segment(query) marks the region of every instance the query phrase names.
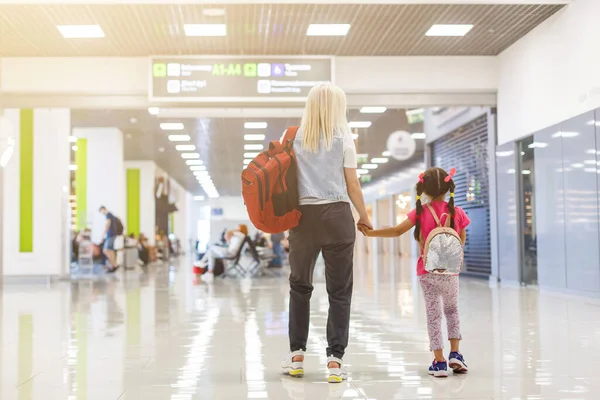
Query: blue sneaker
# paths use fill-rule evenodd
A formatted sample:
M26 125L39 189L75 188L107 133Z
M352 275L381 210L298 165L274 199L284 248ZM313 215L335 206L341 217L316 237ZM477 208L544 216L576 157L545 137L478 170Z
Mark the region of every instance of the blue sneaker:
M429 368L429 375L431 375L435 377L448 377L447 364L447 362L439 362L435 360L434 360L432 364Z
M458 352L451 352L449 356L449 365L451 369L452 369L454 373L465 373L469 370L466 364L462 355Z

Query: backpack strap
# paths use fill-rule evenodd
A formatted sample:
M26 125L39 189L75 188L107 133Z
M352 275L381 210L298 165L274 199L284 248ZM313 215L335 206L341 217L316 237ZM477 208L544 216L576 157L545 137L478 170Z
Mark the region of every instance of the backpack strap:
M432 215L437 225L437 227L441 227L442 225L440 221L440 220L431 204L432 203L427 203L424 205L428 208ZM449 221L447 217L447 222Z
M294 140L296 136L297 132L299 128L298 126L292 126L288 127L285 133L283 143L282 143L285 148L289 145L290 149L292 147L291 144Z

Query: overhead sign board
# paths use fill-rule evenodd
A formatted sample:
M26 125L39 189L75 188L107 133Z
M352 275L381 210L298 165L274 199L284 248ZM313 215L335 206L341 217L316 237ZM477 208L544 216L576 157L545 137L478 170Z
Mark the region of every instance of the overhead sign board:
M188 102L292 102L303 101L307 96L310 89L317 84L332 81L332 59L325 57L250 57L159 57L151 58L150 85L150 100L157 101Z

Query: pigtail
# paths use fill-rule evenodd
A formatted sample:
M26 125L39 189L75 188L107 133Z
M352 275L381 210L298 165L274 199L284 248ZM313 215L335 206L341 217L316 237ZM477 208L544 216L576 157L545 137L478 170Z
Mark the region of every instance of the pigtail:
M450 227L454 229L455 223L455 204L454 200L455 184L453 180L450 180L448 184L449 184L449 189L450 197L448 203L448 207L450 222Z
M423 211L423 207L421 201L421 197L423 193L424 187L424 183L420 180L416 185L416 194L417 198L416 203L416 217L414 233L414 237L417 242L421 242L420 220L420 216Z

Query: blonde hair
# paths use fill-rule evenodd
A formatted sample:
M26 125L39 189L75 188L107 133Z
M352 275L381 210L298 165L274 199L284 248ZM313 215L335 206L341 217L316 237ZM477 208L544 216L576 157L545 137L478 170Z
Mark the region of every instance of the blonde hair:
M342 133L350 131L346 117L346 96L342 89L331 83L324 83L314 86L309 92L301 124L302 136L302 148L310 152L315 153L319 151L321 137L323 138L326 150L331 150L335 131Z

